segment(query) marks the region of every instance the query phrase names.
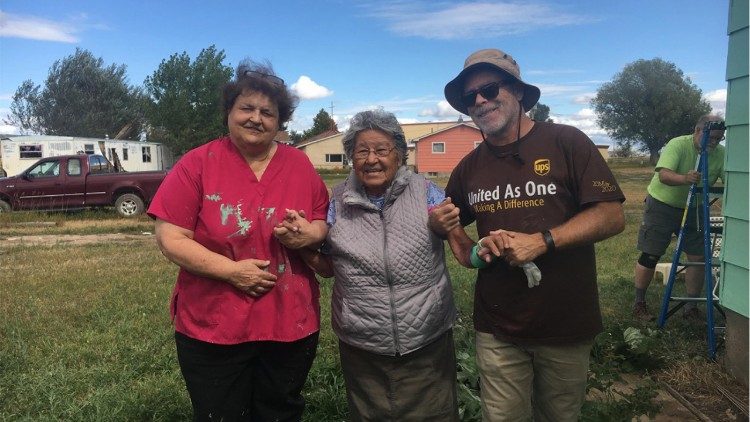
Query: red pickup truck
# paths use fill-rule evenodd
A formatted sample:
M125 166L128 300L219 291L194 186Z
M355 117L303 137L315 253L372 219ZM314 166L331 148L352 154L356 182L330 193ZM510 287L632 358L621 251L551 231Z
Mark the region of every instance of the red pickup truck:
M131 172L117 172L107 159L100 155L87 155L83 154L43 158L25 171L14 177L0 178L0 213L15 210L61 210L105 206L114 206L120 216L131 217L143 213L147 204L151 201L156 191L166 175L165 171Z

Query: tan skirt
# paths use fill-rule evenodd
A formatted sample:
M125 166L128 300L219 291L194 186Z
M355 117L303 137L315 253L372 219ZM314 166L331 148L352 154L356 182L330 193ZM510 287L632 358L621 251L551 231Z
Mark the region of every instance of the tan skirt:
M443 334L431 343L415 351L403 356L389 356L376 354L339 342L340 355L346 386L351 421L458 421L458 411L456 383L456 360L452 332L450 328Z

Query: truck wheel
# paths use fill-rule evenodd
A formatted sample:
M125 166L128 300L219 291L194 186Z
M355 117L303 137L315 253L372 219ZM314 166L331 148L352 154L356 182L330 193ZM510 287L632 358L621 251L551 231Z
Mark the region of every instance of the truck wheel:
M120 216L128 218L136 216L144 212L145 207L141 198L135 194L127 193L119 196L115 202L115 209Z
M2 200L0 200L0 213L10 212L11 211L11 207L10 204Z

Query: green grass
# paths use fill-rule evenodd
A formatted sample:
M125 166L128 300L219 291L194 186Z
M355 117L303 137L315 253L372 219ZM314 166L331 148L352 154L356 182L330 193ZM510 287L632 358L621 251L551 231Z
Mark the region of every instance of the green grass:
M112 212L88 211L81 213L13 213L0 215L0 317L0 420L73 420L78 421L187 420L192 413L175 354L168 304L177 269L163 257L151 240L81 246L3 246L2 238L27 234L87 234L154 231L149 218L119 219ZM608 390L621 372L635 372L656 380L675 371L700 365L703 371L720 373L720 368L706 359L705 327L699 324L688 324L675 317L669 320L666 329L650 333L651 325L634 322L629 315L633 298L632 273L637 254L635 242L645 188L653 171L640 165L614 168L626 194L627 227L624 234L597 244L600 296L606 331L596 340L590 387ZM322 328L317 357L304 391L308 403L305 421L345 421L347 409L335 335L330 330L330 295L332 279L321 281ZM457 346L461 414L464 420L477 420L479 408L471 315L475 272L460 267L448 252L448 262L460 315L454 335ZM584 420L630 419L633 415L653 413L653 385L649 385L618 401L613 393L585 403ZM631 348L624 339L624 332L632 326L646 333L648 348ZM662 286L656 280L649 292L648 302L655 311L659 308ZM54 227L26 227L13 224L31 221L55 221ZM341 180L340 175L324 175L329 184Z

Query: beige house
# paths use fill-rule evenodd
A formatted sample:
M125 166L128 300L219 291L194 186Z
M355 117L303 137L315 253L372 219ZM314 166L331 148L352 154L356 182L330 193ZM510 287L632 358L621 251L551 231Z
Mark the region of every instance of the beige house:
M334 169L348 167L349 163L344 151L342 143L343 133L325 133L300 143L296 147L304 152L309 158L315 168L322 169ZM420 138L429 134L456 125L455 121L439 122L413 123L401 124L407 144L409 153L408 152L407 165L415 168L414 139Z
M348 159L344 153L342 143L343 133L337 133L325 132L295 146L306 154L316 169L340 169L348 166Z
M604 159L605 161L609 159L610 154L609 153L609 145L605 144L596 144L596 146L598 150Z
M315 168L328 170L345 168L349 167L348 158L344 152L342 143L343 133L337 133L332 130L318 135L295 146L304 152L309 158ZM476 127L472 121L465 122L460 118L458 121L415 123L401 124L407 144L408 150L407 165L419 172L416 161L415 142L434 133L456 126L463 123L472 127ZM606 161L609 156L608 145L595 145Z

